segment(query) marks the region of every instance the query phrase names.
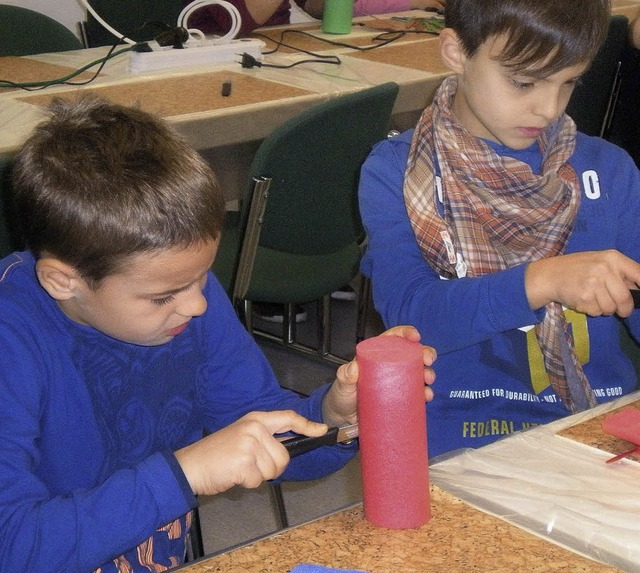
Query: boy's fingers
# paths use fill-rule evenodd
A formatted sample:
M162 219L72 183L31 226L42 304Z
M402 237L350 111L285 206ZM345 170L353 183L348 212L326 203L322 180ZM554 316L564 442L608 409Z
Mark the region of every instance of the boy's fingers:
M427 366L431 366L435 362L437 358L437 354L436 350L432 347L428 346L424 346L423 352L424 360L424 364Z
M400 336L405 338L413 342L418 342L420 339L420 335L418 331L415 327L408 325L399 325L391 328L382 333L381 336L386 336L391 335Z
M249 415L263 424L271 435L288 432L293 432L310 436L318 436L322 435L328 431L327 425L309 420L292 410L281 410L283 411L263 412L254 412Z
M355 384L357 382L359 371L356 359L340 366L337 371L336 377L339 381L347 383L351 383Z

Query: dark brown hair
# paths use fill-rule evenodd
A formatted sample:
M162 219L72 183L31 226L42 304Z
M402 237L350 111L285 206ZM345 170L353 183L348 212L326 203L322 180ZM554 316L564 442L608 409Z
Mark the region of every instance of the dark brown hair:
M214 173L198 153L161 119L136 108L120 106L97 98L82 98L75 101L54 100L48 109L48 119L38 126L17 154L14 172L14 185L17 209L27 244L37 257L48 253L70 264L95 288L104 277L119 270L131 255L179 247L189 247L202 241L218 239L224 222L224 201Z
M508 39L499 60L505 65L517 71L534 69L537 73L550 75L568 67L590 62L606 37L611 9L609 0L447 0L445 11L445 24L456 32L467 55L471 57L488 38L503 35Z

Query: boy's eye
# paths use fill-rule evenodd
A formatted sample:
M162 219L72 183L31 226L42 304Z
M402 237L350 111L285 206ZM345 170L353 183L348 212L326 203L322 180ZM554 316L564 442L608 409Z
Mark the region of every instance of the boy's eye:
M583 82L582 78L575 78L577 79L573 79L566 82L570 87L576 87L581 84L583 83Z
M168 295L168 296L156 299L152 299L153 304L160 306L165 305L173 301L175 297L175 295Z
M516 88L521 89L526 89L530 88L534 85L533 81L515 78L511 78L511 82Z

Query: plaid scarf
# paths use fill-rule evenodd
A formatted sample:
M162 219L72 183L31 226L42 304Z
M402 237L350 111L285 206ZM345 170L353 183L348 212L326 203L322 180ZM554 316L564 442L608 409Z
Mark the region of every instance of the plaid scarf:
M451 109L457 86L456 76L450 76L441 85L432 104L424 111L414 134L405 176L404 197L410 220L424 259L443 277L469 276L476 277L542 258L555 256L563 252L574 223L580 200L580 187L576 174L567 162L575 148L575 124L566 114L546 129L538 141L543 154L542 175L536 175L526 163L507 157L498 156L484 141L473 136L457 123ZM560 303L547 304L545 318L535 329L551 386L571 412L580 411L596 405L595 397L576 355L572 336ZM443 193L444 218L439 215L435 190L435 160L440 168Z

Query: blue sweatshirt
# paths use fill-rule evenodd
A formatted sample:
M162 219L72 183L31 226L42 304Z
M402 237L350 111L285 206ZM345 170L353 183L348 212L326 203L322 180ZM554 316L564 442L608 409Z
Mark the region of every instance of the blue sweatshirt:
M211 274L204 292L209 305L205 314L191 321L187 330L163 346L146 347L120 342L67 318L36 280L34 260L29 253L15 253L0 261L0 522L0 572L80 572L147 571L146 565L175 566L183 561L190 512L197 502L172 452L254 410L294 409L308 418L321 422L321 403L328 387L321 388L307 400L282 389L257 345L238 320L226 294ZM325 447L292 460L282 478L293 480L319 477L342 467L355 453L353 448Z
M504 435L565 416L569 413L549 384L541 365L542 357L532 327L543 319L545 310L531 311L523 284L526 264L481 277L444 280L426 263L420 251L406 211L403 195L403 181L413 132L409 131L377 145L363 166L359 192L360 208L369 241L361 267L363 274L372 278L374 303L387 327L400 324L413 324L421 332L422 342L437 349L435 398L427 407L429 453L431 457L460 448L475 448L494 441ZM581 182L582 196L576 223L565 252L616 249L640 262L640 176L637 168L626 152L603 140L578 134L575 152L570 161ZM572 327L579 359L599 401L603 402L636 389L637 383L633 367L620 345L620 321L618 317L591 317L568 310L565 314ZM514 150L488 141L497 154L511 156L528 164L539 174L542 157L536 144L524 150ZM628 321L633 334L640 335L640 313L634 312Z

